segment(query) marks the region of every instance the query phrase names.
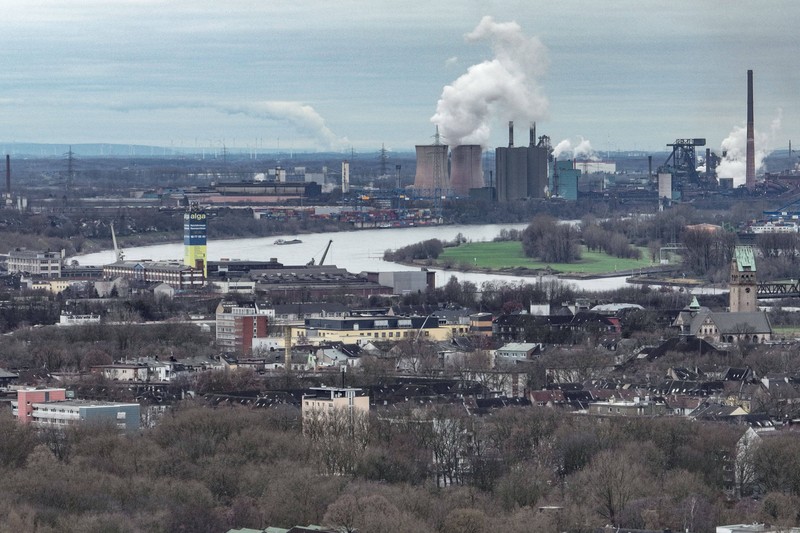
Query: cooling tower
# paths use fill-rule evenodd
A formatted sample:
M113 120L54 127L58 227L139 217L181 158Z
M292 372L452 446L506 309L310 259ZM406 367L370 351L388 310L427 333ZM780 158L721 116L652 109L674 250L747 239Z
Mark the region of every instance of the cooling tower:
M441 144L436 144L432 145L416 145L416 172L414 184L414 188L419 189L428 189L432 190L449 188L447 171L448 153L448 146Z
M754 137L754 123L753 100L753 71L748 69L747 74L747 133L746 156L746 169L745 184L748 189L755 188L755 160Z
M482 167L482 150L480 145L463 145L454 147L451 154L450 187L456 195L463 196L467 196L471 188L480 188L484 186Z

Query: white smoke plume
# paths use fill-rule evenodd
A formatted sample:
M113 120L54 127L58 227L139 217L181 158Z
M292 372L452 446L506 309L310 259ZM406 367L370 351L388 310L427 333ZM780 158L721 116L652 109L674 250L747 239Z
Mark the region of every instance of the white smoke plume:
M548 102L539 85L538 78L545 74L549 65L546 48L537 37L526 37L516 22L495 22L491 16L485 16L471 33L464 37L471 42L490 40L494 58L469 67L466 72L449 85L444 87L431 122L439 126L440 133L450 145L473 144L488 145L492 118L530 122L543 118L547 115Z
M569 139L565 139L559 142L553 149L553 156L556 158L560 158L563 154L567 153L567 158L571 157L574 159L579 158L583 158L594 161L599 159L596 155L595 150L593 149L589 140L579 136L578 140L574 143Z
M261 101L257 102L236 104L222 104L214 106L220 111L231 114L242 114L256 118L280 121L284 121L290 124L300 132L312 137L326 149L339 149L348 146L349 142L346 137L339 137L327 126L323 118L312 106L292 101Z
M716 170L718 179L728 178L733 180L733 186L737 187L746 183L746 154L747 134L746 127L736 126L721 143L721 149L724 154ZM776 118L771 122L770 133L766 134L756 131L754 132L755 152L755 168L757 173L763 169L764 159L773 150L774 142L781 130L782 112L779 108Z

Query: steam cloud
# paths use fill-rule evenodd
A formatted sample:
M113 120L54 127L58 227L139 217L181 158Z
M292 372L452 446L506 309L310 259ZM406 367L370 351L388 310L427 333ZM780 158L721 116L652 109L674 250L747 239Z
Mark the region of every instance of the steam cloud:
M569 139L565 139L559 142L553 149L553 157L558 158L564 153L569 153L573 159L583 157L593 161L599 159L596 155L594 150L589 140L579 136L579 140L573 145L573 142Z
M742 126L735 126L728 136L721 142L721 148L724 154L716 170L718 179L728 178L733 180L733 186L737 187L746 183L746 153L747 135L746 128ZM776 117L771 124L770 133L766 134L755 131L755 168L758 173L763 167L764 159L772 151L771 147L781 128L782 111L780 108Z
M346 147L349 143L346 137L340 137L334 134L326 124L323 118L312 106L291 101L263 101L243 104L227 104L214 106L220 111L230 114L242 114L256 118L288 122L300 132L312 136L322 145L326 148L335 149Z
M475 42L489 40L495 57L469 67L466 72L449 85L444 87L431 122L437 125L447 142L453 145L470 144L488 145L491 118L500 115L509 120L517 119L531 122L546 117L548 102L536 80L544 75L549 65L546 48L537 37L526 37L516 22L495 22L491 16L485 16L471 33L465 35L466 41Z

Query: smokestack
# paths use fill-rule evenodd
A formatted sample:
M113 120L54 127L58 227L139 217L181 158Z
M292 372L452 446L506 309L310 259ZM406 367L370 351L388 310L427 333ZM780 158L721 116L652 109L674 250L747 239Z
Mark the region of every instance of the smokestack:
M648 177L652 177L652 155L648 155Z
M745 184L748 189L755 188L755 160L754 137L754 123L753 100L753 71L748 69L747 74L747 133L746 156L746 169Z
M514 147L514 138L513 121L509 121L508 125L509 135L509 148Z
M537 123L533 122L530 127L529 138L529 146L535 146L536 144L536 124Z
M11 174L10 159L10 155L6 155L6 190L7 198L11 198Z

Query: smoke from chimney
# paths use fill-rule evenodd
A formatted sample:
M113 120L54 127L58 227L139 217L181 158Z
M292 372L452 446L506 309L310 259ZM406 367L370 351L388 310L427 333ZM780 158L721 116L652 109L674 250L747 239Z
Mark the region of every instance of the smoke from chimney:
M467 41L490 41L495 58L469 67L465 73L443 89L431 122L439 126L447 142L452 145L469 144L488 145L491 119L496 116L517 117L529 122L546 117L548 102L537 81L546 71L549 64L546 48L537 37L526 37L516 22L495 22L492 17L485 16L473 31L465 36Z

